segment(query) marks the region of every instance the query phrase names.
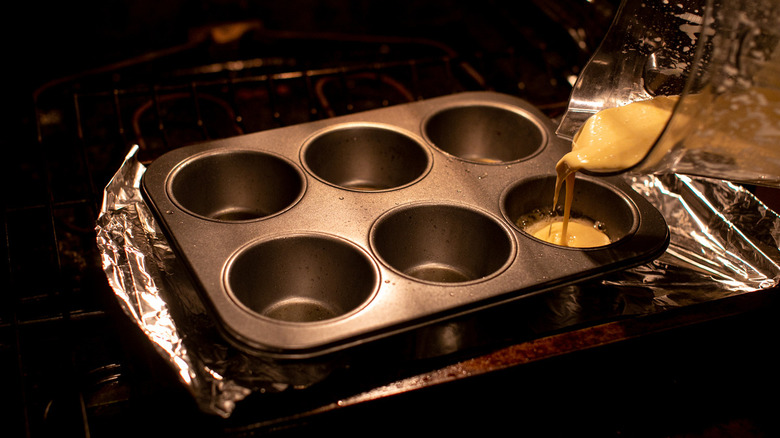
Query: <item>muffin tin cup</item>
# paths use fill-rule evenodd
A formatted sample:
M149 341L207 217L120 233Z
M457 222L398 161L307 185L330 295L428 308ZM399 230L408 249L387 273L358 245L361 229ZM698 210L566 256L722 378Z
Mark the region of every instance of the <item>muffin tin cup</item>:
M369 300L377 289L379 276L372 259L359 248L347 241L329 235L308 233L282 236L251 243L238 251L228 263L224 279L226 292L248 311L260 317L279 322L306 323L332 319L351 313Z
M629 238L637 229L640 217L636 206L626 194L615 187L593 177L578 175L575 181L571 218L581 218L601 225L600 227L609 238L610 245L617 244L624 238ZM542 176L522 180L508 188L503 197L501 205L506 219L524 233L537 217L552 216L558 219L562 218L564 187L562 187L558 205L553 208L554 191L556 176ZM583 248L561 247L577 251L587 251L595 248ZM524 220L528 221L527 226L520 222Z
M241 150L234 150L228 152L214 151L197 155L188 159L175 168L169 180L167 190L172 201L182 210L204 219L227 222L232 222L259 219L282 212L297 201L302 196L305 184L305 180L299 170L291 163L283 158L263 151Z
M431 162L430 154L424 146L413 138L388 126L365 124L349 124L344 126L329 128L312 137L303 147L301 153L301 161L311 174L326 183L345 189L360 191L376 191L396 189L408 185L421 178L430 170Z
M661 214L621 180L577 176L573 211L605 224L611 244L582 250L545 243L526 233L517 220L532 211L551 207L555 163L571 146L553 135L555 127L537 109L520 99L493 92L463 93L180 148L163 155L149 166L142 181L143 193L177 253L188 268L203 299L228 342L251 354L289 359L309 359L430 326L557 287L649 261L664 252L670 236Z
M484 280L500 273L514 258L513 238L502 224L485 213L460 206L430 203L411 205L395 209L380 218L373 228L370 241L374 253L386 266L413 280L444 285L449 284L455 285Z
M543 149L549 134L537 120L520 111L517 107L477 103L472 105L450 107L434 113L424 122L423 133L430 143L443 152L467 161L484 164L498 164L518 161L530 158Z

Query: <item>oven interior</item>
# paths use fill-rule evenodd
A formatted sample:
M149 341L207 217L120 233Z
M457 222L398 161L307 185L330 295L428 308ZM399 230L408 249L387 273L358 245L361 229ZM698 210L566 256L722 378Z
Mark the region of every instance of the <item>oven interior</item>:
M244 436L264 433L295 434L313 419L297 415L350 393L406 377L433 366L430 362L391 362L370 371L357 370L305 396L285 393L255 400L226 421L199 415L195 405L135 326L123 318L101 268L94 228L104 187L134 143L140 146L139 158L146 163L168 150L196 142L226 137L464 91L493 90L525 98L554 120L565 110L572 83L605 32L617 7L616 0L459 3L447 0L424 2L315 1L261 2L235 0L151 2L152 1L42 5L36 2L15 6L23 31L3 30L8 47L5 88L11 113L3 118L4 186L3 291L0 306L0 365L6 377L0 387L8 405L0 417L9 436L125 436L178 434ZM434 430L457 430L459 414L487 431L489 422L531 427L513 420L514 409L497 401L503 397L524 398L500 388L511 377L501 373L497 377L476 379L456 389L427 390L426 402L440 402L464 394L470 401L467 409L450 402L421 413L425 402L396 397L327 418L333 431L350 422L365 428L382 428L385 421L392 431L406 430L412 418L428 420ZM557 376L544 397L529 391L547 421L560 404L587 404L584 395L568 400L554 395L573 382L565 377L571 362L549 364L548 374ZM587 356L575 365L604 378ZM542 385L527 378L518 384L539 390ZM579 391L597 393L601 388L590 382ZM617 392L617 384L604 381L604 388ZM404 412L408 419L394 417L391 412ZM416 411L399 409L408 402ZM624 358L624 366L638 365Z

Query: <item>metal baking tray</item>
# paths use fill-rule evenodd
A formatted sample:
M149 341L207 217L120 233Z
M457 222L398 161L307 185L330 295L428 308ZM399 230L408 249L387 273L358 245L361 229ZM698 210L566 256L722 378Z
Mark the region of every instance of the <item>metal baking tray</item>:
M652 260L664 252L669 242L669 229L660 213L619 178L597 178L578 174L573 210L603 223L613 242L605 247L580 249L557 246L533 238L515 224L520 216L552 205L555 163L571 146L554 135L554 124L533 106L518 98L493 92L466 92L457 94L189 146L168 152L150 164L142 179L142 193L189 272L227 340L247 353L277 357L310 358L355 346Z

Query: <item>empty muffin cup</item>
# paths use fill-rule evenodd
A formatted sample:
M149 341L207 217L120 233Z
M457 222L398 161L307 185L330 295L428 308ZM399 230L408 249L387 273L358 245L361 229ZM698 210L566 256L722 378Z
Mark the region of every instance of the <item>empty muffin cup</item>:
M482 104L476 104L447 108L435 113L424 122L423 131L427 139L441 151L468 161L483 163L502 163L515 161L531 157L543 148L546 140L544 131L537 121L524 113L504 107Z
M441 283L463 283L487 278L502 271L510 262L514 252L512 240L507 230L487 214L464 207L448 205L413 205L398 208L388 213L377 221L371 232L371 242L374 252L391 268L409 277L423 281Z
M285 210L296 202L303 195L305 180L300 170L290 162L280 157L270 154L256 151L236 150L226 150L218 152L199 155L182 163L173 173L168 183L168 192L173 201L183 209L197 216L208 219L222 221L246 221L270 216Z
M638 226L638 214L631 200L617 189L595 179L578 175L575 182L571 214L572 219L594 224L609 237L610 244L632 233ZM509 188L502 197L502 209L507 219L523 232L528 233L527 227L540 220L548 220L552 217L563 218L563 202L566 188L565 184L561 189L558 205L553 209L553 203L555 176L547 176L522 181Z
M236 301L255 314L278 321L305 323L332 319L346 314L360 307L371 298L378 285L378 270L366 253L351 243L333 236L316 234L301 234L275 238L248 245L232 259L226 272L226 288Z
M302 161L312 174L324 182L347 189L362 191L372 191L393 189L407 185L424 176L430 167L431 161L428 153L418 141L399 131L379 125L354 124L339 127L319 134L307 142L302 149Z

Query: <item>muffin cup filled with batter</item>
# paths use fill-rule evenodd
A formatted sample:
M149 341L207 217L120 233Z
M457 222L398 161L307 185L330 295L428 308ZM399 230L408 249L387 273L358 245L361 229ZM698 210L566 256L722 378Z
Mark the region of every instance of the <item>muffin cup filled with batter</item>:
M618 241L633 232L637 225L638 217L635 206L626 196L598 179L578 175L573 188L571 213L565 242L560 240L564 216L564 194L562 193L555 208L553 207L555 176L539 177L521 181L510 187L504 195L502 208L508 220L529 237L560 246L580 248L602 247Z

